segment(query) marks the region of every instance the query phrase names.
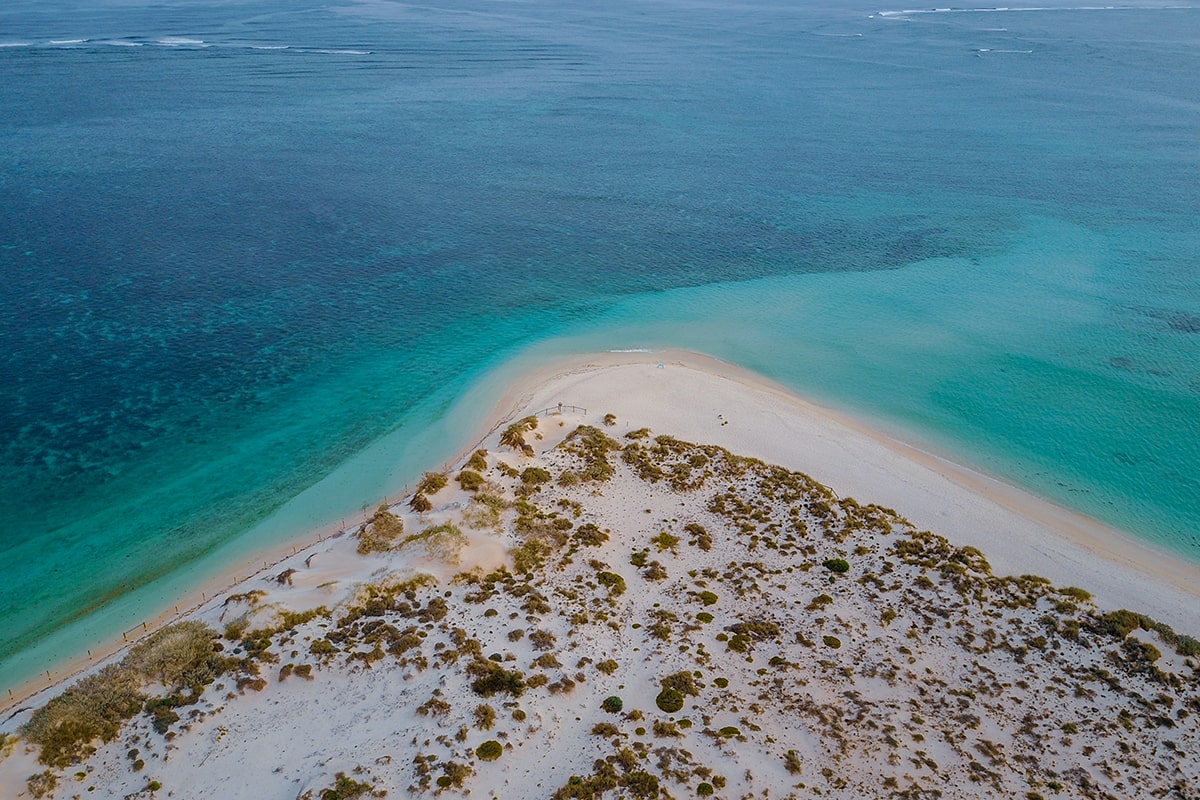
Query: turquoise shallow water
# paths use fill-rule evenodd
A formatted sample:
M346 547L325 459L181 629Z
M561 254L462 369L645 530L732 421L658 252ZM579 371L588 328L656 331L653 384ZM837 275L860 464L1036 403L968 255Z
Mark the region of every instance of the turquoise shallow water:
M14 682L139 620L207 573L269 542L356 510L461 446L451 431L483 412L510 357L575 350L677 345L712 353L889 426L1196 561L1200 554L1200 89L1200 10L1140 4L1118 9L896 14L862 3L443 3L415 7L379 0L330 6L274 2L71 3L13 1L0 12L0 277L0 681Z
M613 314L626 343L676 343L718 355L875 421L901 436L914 435L957 458L1194 559L1200 546L1195 465L1200 457L1195 398L1177 377L1189 369L1187 352L1149 351L1145 327L1132 320L1114 326L1109 299L1104 296L1106 244L1102 236L1055 221L1031 217L1008 250L982 259L942 258L887 272L787 276L734 285L713 285L624 301ZM594 341L612 341L606 329Z

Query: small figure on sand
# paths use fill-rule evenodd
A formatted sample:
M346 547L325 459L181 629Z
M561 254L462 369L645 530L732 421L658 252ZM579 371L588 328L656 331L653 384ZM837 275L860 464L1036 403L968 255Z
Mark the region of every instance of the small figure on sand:
M559 401L558 406L558 414L562 415L563 407L563 403Z

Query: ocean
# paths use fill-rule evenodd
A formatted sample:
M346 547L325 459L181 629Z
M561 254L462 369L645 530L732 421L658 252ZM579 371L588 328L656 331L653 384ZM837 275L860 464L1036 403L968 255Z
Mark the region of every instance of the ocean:
M384 0L309 5L279 0L6 0L0 21L0 689L34 676L134 625L237 559L370 506L463 447L512 367L554 354L624 348L690 347L734 362L1192 560L1200 561L1200 52L1200 7L1146 3L1099 8L1052 2L1035 8L906 10L883 2L435 0L418 6Z

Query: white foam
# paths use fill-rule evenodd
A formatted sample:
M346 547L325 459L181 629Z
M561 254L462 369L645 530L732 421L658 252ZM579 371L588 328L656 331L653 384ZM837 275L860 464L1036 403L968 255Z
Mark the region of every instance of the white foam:
M29 42L11 41L13 42L0 42L0 48L5 48L28 47L33 43Z
M196 47L207 47L208 45L202 40L183 37L165 37L157 40L157 44L164 46L179 47L185 46Z
M99 43L114 46L131 47L142 47L144 43L126 40L106 40Z
M349 49L313 49L305 52L320 53L318 54L357 55L369 55L372 51L357 50Z
M284 50L289 49L289 45L250 45L251 49L262 50Z
M878 12L878 17L893 18L922 14L957 13L1047 12L1145 11L1174 10L1196 10L1199 6L1187 5L1139 6L1127 5L1114 6L1039 7L994 7L911 9L883 11Z
M81 38L81 39L48 40L50 45L67 45L82 44L87 42L90 40Z

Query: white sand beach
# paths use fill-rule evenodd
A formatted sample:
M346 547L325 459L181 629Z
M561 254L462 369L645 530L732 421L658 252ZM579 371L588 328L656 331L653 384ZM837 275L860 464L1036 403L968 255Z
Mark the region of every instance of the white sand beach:
M418 514L404 498L367 527L384 545L365 556L353 530L310 546L204 603L190 617L219 632L220 672L190 696L165 669L139 691L174 699L157 714L135 713L112 738L47 767L26 740L11 738L54 693L42 692L0 722L0 797L322 798L454 794L503 798L586 797L933 796L1122 797L1200 785L1200 675L1186 635L1200 632L1200 568L1030 494L889 437L730 365L691 352L602 353L516 377L479 446L484 454L463 453L446 486L426 492L431 508ZM546 409L525 432L530 454L500 443L508 424ZM1124 607L1146 616L1140 628L1105 614ZM484 481L473 489L453 478L464 465Z

